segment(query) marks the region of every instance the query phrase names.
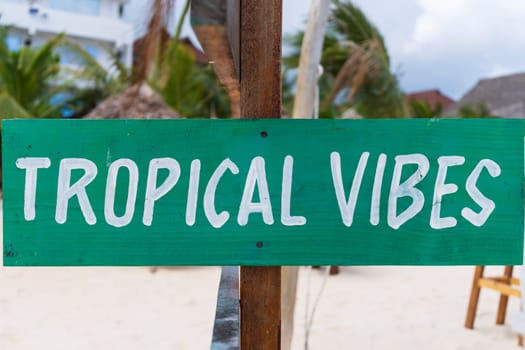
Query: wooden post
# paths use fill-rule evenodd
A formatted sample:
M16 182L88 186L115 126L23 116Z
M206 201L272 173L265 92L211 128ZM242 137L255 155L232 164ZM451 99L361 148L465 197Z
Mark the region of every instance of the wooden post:
M241 116L245 118L280 118L281 112L281 50L282 0L269 1L265 0L238 0L240 4L240 46ZM281 349L281 267L242 267L240 276L241 314L241 350L266 350ZM271 138L271 131L261 130L261 135ZM264 242L253 242L262 248L264 250Z
M281 56L282 0L269 1L265 0L241 0L240 12L240 64L241 70L240 74L241 88L241 114L243 118L280 118L281 114Z

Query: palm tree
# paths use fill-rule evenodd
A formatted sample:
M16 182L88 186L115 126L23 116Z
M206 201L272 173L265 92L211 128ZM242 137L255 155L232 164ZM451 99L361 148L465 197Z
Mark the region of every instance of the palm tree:
M403 100L403 95L400 89L396 76L391 73L390 61L383 38L379 31L367 18L361 10L350 2L342 0L333 0L332 17L325 37L321 62L326 72L320 81L321 91L321 116L334 117L351 108L364 117L376 118L385 117L406 117L407 113ZM299 33L288 39L292 47L292 53L283 60L288 69L297 65L300 45L304 33Z
M194 55L187 48L183 46L174 38L169 42L159 63L153 70L149 79L147 80L152 87L163 97L164 101L182 115L188 117L228 117L230 113L229 98L218 82L216 77L211 67L204 67L197 64Z
M73 41L65 39L61 45L75 56L76 62L75 67L61 67L68 79L72 79L77 83L73 84L68 84L68 89L67 94L70 96L64 101L73 116L83 116L98 105L103 100L111 95L114 95L124 91L131 83L133 79L132 70L124 66L115 53L108 51L108 56L111 57L111 64L109 68L103 67L96 59L80 46Z
M52 86L52 82L57 82L60 70L60 57L54 50L63 42L64 36L60 35L49 40L40 47L36 49L29 47L24 47L17 51L10 51L5 43L9 28L3 27L0 30L0 94L2 101L2 117L11 116L29 115L37 117L49 117L58 113L62 105L52 103L53 96L65 90L67 86L63 84Z
M81 115L93 107L103 98L119 89L129 77L128 73L115 57L116 72L108 72L82 48L61 34L48 40L40 47L24 47L17 51L10 51L6 43L9 27L0 27L0 109L2 117L20 117L27 116L47 118L52 117L60 117L66 108L72 115ZM75 67L61 65L58 50L64 47L77 56Z

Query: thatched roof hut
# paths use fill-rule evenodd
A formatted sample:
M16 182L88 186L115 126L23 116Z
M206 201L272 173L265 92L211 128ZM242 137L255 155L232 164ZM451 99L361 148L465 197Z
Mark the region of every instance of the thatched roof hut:
M166 104L160 96L150 87L144 83L140 85L133 85L121 93L108 98L101 103L87 115L83 118L94 119L169 119L180 118L179 114Z

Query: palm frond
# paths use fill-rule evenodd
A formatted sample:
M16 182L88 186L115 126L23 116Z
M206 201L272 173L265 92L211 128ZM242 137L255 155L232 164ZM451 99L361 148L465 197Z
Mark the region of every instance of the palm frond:
M16 100L6 93L0 93L0 119L15 118L26 118L31 116L29 112L24 109Z
M340 35L341 39L355 43L359 45L363 44L372 40L379 40L382 49L386 52L386 48L383 37L377 27L369 20L361 9L350 1L340 0L334 0L331 25L332 30Z

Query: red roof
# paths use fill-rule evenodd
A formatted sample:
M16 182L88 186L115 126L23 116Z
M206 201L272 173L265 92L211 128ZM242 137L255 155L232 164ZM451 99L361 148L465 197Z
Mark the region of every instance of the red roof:
M407 102L411 100L415 100L424 101L428 103L432 107L430 108L435 108L438 103L441 103L443 110L455 103L455 101L449 97L443 94L437 89L433 89L431 90L427 90L410 93L405 95L405 101Z

